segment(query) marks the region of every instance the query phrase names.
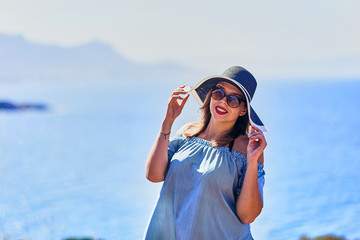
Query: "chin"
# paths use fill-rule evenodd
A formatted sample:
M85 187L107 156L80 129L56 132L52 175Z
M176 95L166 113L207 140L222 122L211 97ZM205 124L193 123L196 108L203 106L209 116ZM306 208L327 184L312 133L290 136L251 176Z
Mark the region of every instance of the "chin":
M235 125L235 123L237 119L236 117L235 119L230 117L231 116L222 116L218 115L214 114L216 115L212 115L212 119L216 122L227 123L233 122Z

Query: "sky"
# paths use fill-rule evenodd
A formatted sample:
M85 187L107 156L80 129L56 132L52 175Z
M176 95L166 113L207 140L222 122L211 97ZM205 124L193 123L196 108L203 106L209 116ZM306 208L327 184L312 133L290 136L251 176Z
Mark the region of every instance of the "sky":
M0 34L20 35L33 42L68 47L80 45L92 41L98 41L109 45L121 55L132 61L148 64L167 62L177 63L190 68L210 73L219 74L231 65L240 65L245 67L256 75L271 79L282 78L300 79L305 78L355 78L360 77L360 17L360 0L312 0L290 1L285 0L257 1L225 0L221 1L189 0L176 1L166 0L53 0L0 0Z

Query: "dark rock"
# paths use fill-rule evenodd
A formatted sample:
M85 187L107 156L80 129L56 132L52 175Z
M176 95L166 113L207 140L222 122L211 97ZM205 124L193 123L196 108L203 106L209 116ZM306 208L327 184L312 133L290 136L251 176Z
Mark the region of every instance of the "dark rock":
M38 103L27 103L17 104L7 101L0 101L0 110L6 110L10 111L17 110L39 110L43 111L48 110L48 106L46 104Z

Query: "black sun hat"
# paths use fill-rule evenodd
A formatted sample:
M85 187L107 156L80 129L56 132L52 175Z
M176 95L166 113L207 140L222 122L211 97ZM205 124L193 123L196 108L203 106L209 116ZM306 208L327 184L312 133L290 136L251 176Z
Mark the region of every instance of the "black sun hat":
M246 98L248 109L248 114L251 125L258 127L261 131L265 132L268 131L250 104L255 92L257 86L257 82L251 73L242 67L238 66L232 66L226 70L222 75L208 77L202 80L193 87L191 88L190 92L195 98L198 103L202 106L207 95L210 90L218 83L222 81L228 82L234 85L240 89L243 93Z

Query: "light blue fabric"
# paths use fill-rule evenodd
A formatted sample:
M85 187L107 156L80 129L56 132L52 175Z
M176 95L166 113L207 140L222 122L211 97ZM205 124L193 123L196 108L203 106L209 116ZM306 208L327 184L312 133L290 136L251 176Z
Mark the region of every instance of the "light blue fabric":
M181 240L200 239L213 240L223 239L230 240L234 239L241 240L246 240L253 239L250 232L250 228L249 224L242 224L236 214L235 205L236 199L241 190L246 169L246 155L234 150L230 152L228 147L213 147L209 141L197 137L187 138L179 135L170 141L168 150L169 164L169 169L162 187L159 198L144 236L145 240ZM264 176L263 164L258 161L258 182L261 195L263 194Z

